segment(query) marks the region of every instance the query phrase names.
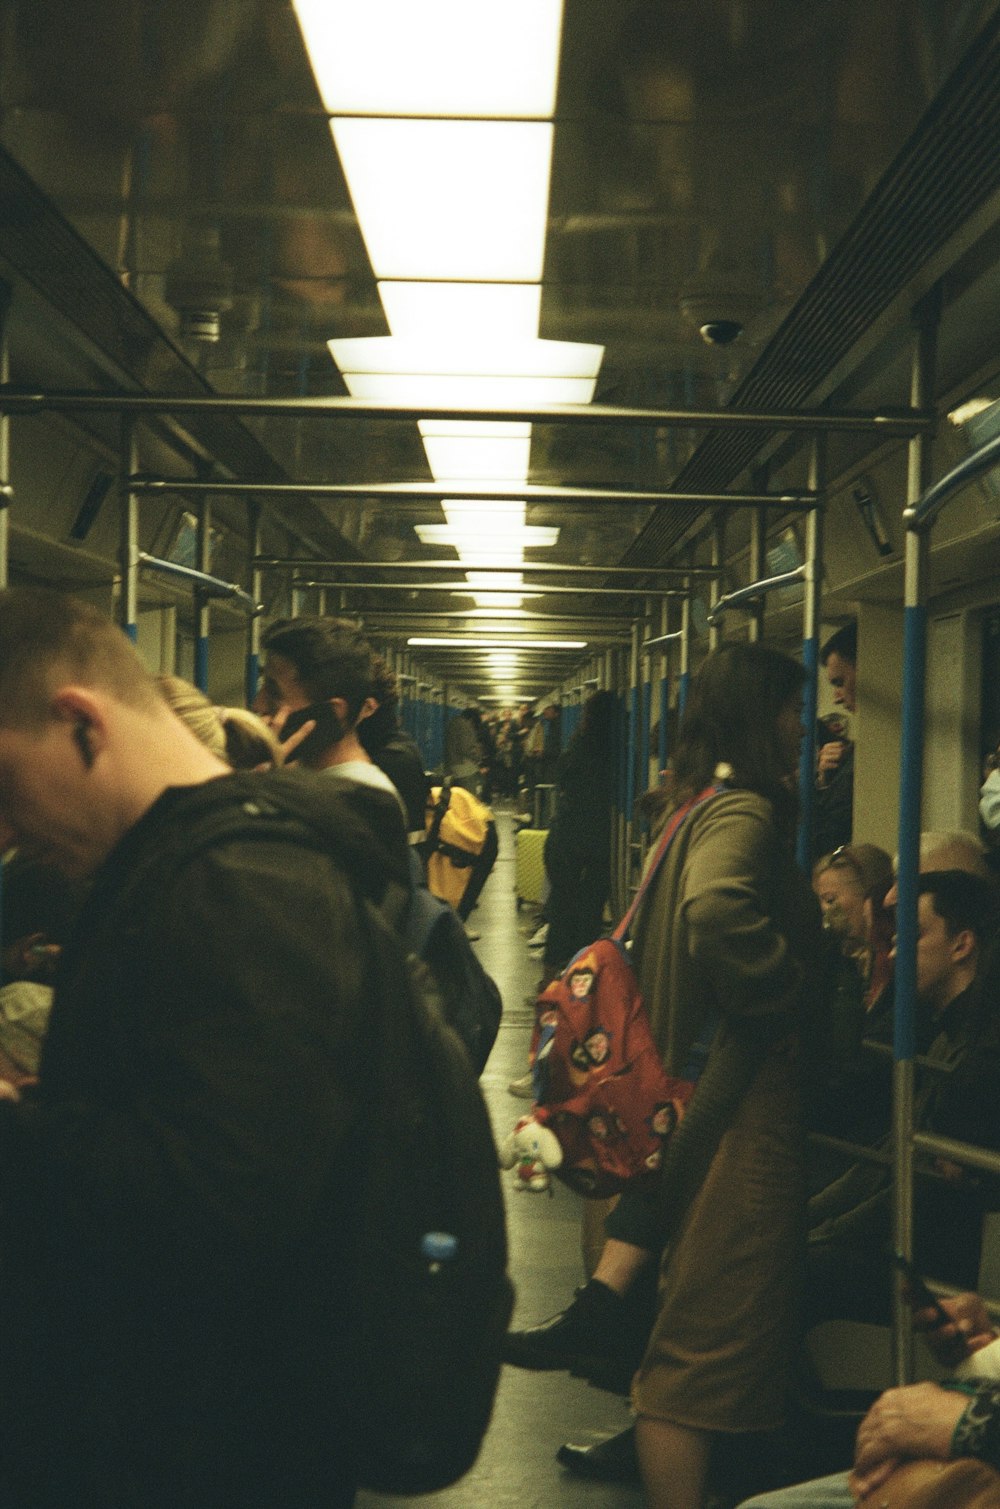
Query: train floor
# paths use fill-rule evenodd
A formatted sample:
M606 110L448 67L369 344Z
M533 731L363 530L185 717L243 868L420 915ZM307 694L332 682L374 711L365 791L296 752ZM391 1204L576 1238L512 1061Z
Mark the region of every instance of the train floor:
M359 1509L391 1504L463 1509L641 1509L645 1499L639 1486L587 1481L559 1465L555 1452L567 1440L587 1446L616 1434L631 1423L627 1400L561 1372L531 1372L504 1366L491 1426L476 1465L457 1485L430 1496L399 1498L362 1491L357 1498ZM507 1134L528 1103L509 1094L508 1083L526 1073L535 993L542 967L541 954L528 950L534 909L518 907L515 885L515 820L513 808L499 804L495 809L500 847L497 861L470 921L480 937L473 945L502 990L504 1011L498 1037L481 1082L498 1140ZM584 1277L581 1232L582 1200L555 1180L549 1193L533 1193L517 1188L513 1171L501 1174L508 1218L511 1275L517 1290L513 1325L529 1326L562 1310ZM844 1468L849 1461L857 1418L849 1408L843 1416L799 1415L778 1438L731 1437L729 1449L720 1441L709 1499L710 1509L729 1509L750 1493Z
M640 1488L592 1482L573 1476L555 1461L556 1450L566 1440L587 1444L622 1430L629 1422L627 1401L562 1373L530 1372L504 1367L493 1419L476 1466L456 1485L431 1496L401 1499L365 1492L358 1495L360 1509L388 1503L435 1505L439 1509L576 1509L580 1506L639 1509L644 1500ZM524 1074L533 1016L529 1001L541 970L540 955L529 952L525 935L532 913L516 908L513 810L500 804L495 808L500 846L497 862L469 922L482 935L474 947L503 992L504 1014L498 1037L481 1082L498 1138L506 1135L527 1104L508 1093L508 1082ZM560 1310L583 1279L580 1199L555 1181L550 1194L516 1190L513 1173L501 1174L507 1206L511 1273L517 1292L514 1325L530 1325Z

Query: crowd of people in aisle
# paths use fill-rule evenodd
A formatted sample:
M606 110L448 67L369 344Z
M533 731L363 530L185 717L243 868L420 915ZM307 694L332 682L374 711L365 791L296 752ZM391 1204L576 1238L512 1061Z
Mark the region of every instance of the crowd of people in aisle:
M359 1130L357 1085L370 963L357 897L372 897L401 947L409 908L456 790L481 803L551 786L542 984L608 928L617 702L610 692L592 694L563 749L558 706L488 715L469 707L448 723L443 771L431 773L399 720L394 678L353 623L320 617L272 623L256 712L218 707L178 678L153 679L114 627L74 600L21 588L0 596L0 846L6 851L0 1045L0 1177L8 1220L3 1253L18 1420L0 1471L23 1505L208 1502L270 1505L350 1504L356 1484L349 1439L327 1427L348 1380L330 1374L304 1417L296 1404L315 1384L315 1335L336 1351L328 1278L346 1265L337 1199ZM880 1491L900 1458L970 1456L1000 1468L1000 1389L975 1370L993 1335L976 1290L985 1233L1000 1193L989 1164L930 1150L916 1155L913 1254L916 1268L962 1296L932 1315L916 1294L917 1321L946 1363L964 1363L961 1388L921 1383L885 1396L861 1422L852 1478L778 1490L807 1460L790 1452L789 1417L801 1425L823 1388L810 1371L803 1335L829 1319L888 1323L892 1303L891 1102L896 888L892 855L852 830L853 745L842 723L819 739L815 779L824 847L806 876L795 862L803 666L766 645L732 643L709 655L693 680L660 805L676 827L637 913L632 957L658 1057L695 1091L665 1145L660 1184L635 1180L585 1219L592 1253L581 1289L554 1318L507 1333L502 1353L513 1367L570 1371L629 1395L635 1423L601 1449L560 1448L560 1461L585 1476L641 1479L650 1509L699 1509L719 1486L719 1462L754 1463L775 1488L754 1506L836 1505ZM992 848L978 833L923 834L917 904L914 1124L922 1134L999 1153L1000 913ZM278 837L186 856L185 880L137 915L131 890L195 833L223 776L255 821L294 796L338 846L335 868ZM837 707L855 711L858 640L848 625L820 653ZM427 955L445 1015L458 1029L469 978ZM490 871L467 866L465 919ZM284 1291L251 1345L243 1322ZM197 1389L181 1360L209 1348ZM993 766L984 771L983 822L990 831ZM607 1048L593 1038L579 1064L584 1076ZM753 1475L729 1480L729 1504L753 1486ZM284 1268L293 1252L302 1288L289 1293Z

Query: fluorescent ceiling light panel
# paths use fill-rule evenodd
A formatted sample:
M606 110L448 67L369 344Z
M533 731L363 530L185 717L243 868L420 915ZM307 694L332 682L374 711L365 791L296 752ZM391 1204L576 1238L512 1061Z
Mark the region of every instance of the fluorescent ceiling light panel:
M512 612L522 612L523 594L513 593L496 593L494 594L474 594L475 608L468 611L470 616L504 616Z
M595 389L595 379L532 378L481 376L415 376L363 373L344 373L345 385L352 396L375 402L392 402L414 407L524 411L543 407L550 404L589 404Z
M393 335L408 340L442 339L448 341L474 330L484 340L528 341L537 338L540 318L541 284L487 284L386 281L376 285Z
M504 0L503 5L487 5L479 0L307 0L293 0L323 103L331 113L548 118L554 114L563 0Z
M423 443L432 475L436 480L523 481L528 477L531 439L490 438L478 436L464 437L426 436Z
M532 426L529 422L509 421L422 419L418 421L418 429L422 437L516 439L530 439Z
M411 340L396 336L337 338L328 341L329 350L342 373L383 373L388 374L584 378L596 378L605 349L598 344L534 339L521 342L483 338L473 329L460 338L427 337Z
M342 119L330 123L374 273L378 279L420 279L539 283L541 279L547 217L553 126L542 122Z
M446 647L510 649L528 648L570 650L581 650L587 648L588 641L536 639L523 641L518 644L510 644L501 640L492 641L466 637L423 637L415 636L407 639L407 645L413 647Z
M480 591L509 591L523 586L523 574L517 571L511 572L473 571L466 574L466 579L472 589Z

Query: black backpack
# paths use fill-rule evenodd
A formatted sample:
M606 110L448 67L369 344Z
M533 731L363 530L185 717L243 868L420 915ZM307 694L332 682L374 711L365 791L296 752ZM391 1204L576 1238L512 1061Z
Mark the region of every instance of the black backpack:
M370 877L358 874L359 855L338 838L335 809L312 777L281 771L261 776L231 776L207 783L183 834L128 886L155 904L156 889L203 849L244 840L294 842L329 855L356 892L368 959L367 1094L382 1114L370 1115L360 1156L351 1290L345 1312L353 1318L342 1359L355 1451L353 1466L362 1486L382 1493L429 1493L457 1481L474 1463L490 1419L500 1370L500 1349L514 1303L508 1274L504 1209L491 1124L466 1050L445 1019L426 967L406 952L397 934L368 895Z
M411 891L400 906L401 915L397 925L407 949L427 965L439 993L445 1018L464 1043L477 1075L482 1073L498 1033L503 1007L499 989L473 950L461 920L452 906L429 891L416 852L410 848Z

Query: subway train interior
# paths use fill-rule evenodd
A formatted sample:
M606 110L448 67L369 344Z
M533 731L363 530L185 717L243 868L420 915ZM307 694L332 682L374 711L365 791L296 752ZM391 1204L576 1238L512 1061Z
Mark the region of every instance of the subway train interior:
M649 841L635 802L668 765L689 678L711 650L734 639L764 640L806 662L803 833L808 833L816 716L833 708L817 649L840 625L858 623L853 838L900 854L901 914L916 901L908 871L920 829L981 831L978 807L984 760L1000 743L1000 12L996 0L213 0L0 0L0 582L64 587L101 606L132 634L151 669L191 678L219 703L249 702L257 689L261 634L273 619L318 612L355 618L397 674L404 720L432 771L440 767L444 726L460 709L558 705L565 742L591 690L612 690L621 713L610 910L624 910ZM590 1482L555 1463L560 1443L609 1436L629 1423L625 1400L562 1374L506 1372L480 1463L440 1500L447 1504L640 1504L634 1482ZM482 1082L499 1135L519 1111L506 1086L525 1069L537 968L514 885L514 805L499 804L500 856L476 914L481 958L504 990L504 1024ZM579 1198L558 1184L547 1197L510 1191L511 1268L524 1324L556 1311L581 1280ZM831 1391L880 1383L851 1373L852 1338L830 1342ZM909 1365L903 1340L880 1338L886 1379Z

